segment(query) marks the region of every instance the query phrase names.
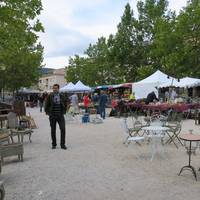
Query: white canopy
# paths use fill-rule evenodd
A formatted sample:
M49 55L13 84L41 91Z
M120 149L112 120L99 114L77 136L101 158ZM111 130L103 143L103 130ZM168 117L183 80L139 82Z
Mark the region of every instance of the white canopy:
M91 91L91 88L90 87L85 85L79 80L75 85L73 89L73 91L81 91L79 92L84 91L82 92L87 91Z
M176 81L178 80L174 78L175 79L170 79L166 82L160 85L159 88L171 87L172 86L176 87L180 87L180 82Z
M179 83L177 80L178 79L174 79L170 84L170 81L166 82L167 83L162 84L159 86L160 88L173 86L176 87L188 88L193 87L200 86L200 79L194 78L187 77L180 79Z
M200 86L200 79L194 78L187 77L180 79L179 86L180 87L185 87L183 88L189 87L187 88L193 87Z
M85 85L80 81L78 81L75 85L71 82L64 86L65 87L60 88L60 91L63 92L88 92L92 90L91 88Z
M170 79L172 82L172 77L170 77L162 72L158 70L155 73L144 79L138 82L134 83L133 84L132 89L133 87L133 91L135 94L136 99L146 98L149 93L153 91L154 91L157 96L158 96L158 90L155 88L162 84L169 81Z
M61 88L60 87L60 92L65 92L69 91L73 89L75 85L71 82L69 83Z

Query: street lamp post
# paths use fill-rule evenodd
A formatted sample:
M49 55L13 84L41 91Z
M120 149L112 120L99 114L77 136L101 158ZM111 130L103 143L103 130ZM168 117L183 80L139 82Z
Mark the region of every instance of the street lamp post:
M0 77L1 83L0 81L1 93L1 97L4 103L5 97L4 92L5 94L5 89L4 76L5 66L1 65L0 68Z

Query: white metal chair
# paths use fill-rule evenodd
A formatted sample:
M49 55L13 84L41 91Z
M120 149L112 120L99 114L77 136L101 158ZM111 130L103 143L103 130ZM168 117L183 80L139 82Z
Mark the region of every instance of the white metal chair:
M123 143L123 144L127 144L128 145L131 141L135 141L136 143L140 145L139 141L145 140L144 139L144 137L142 136L134 136L130 133L132 133L131 129L129 129L127 123L127 119L125 118L123 118L121 122L121 125L124 133L126 137Z

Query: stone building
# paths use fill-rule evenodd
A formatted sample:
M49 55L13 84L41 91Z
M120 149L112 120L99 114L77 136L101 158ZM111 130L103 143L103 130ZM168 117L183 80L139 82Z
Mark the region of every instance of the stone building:
M65 68L59 68L61 69L48 70L48 72L47 73L43 73L41 77L39 79L38 88L43 91L52 91L52 89L53 85L57 83L58 85L59 83L60 87L64 86L66 84L65 75Z

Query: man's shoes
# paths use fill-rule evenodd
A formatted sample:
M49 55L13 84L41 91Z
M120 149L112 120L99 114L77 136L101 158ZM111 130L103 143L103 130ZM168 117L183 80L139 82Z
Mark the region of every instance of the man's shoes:
M67 148L64 144L63 146L62 144L61 149L66 150Z
M52 149L56 149L56 146L52 146Z

